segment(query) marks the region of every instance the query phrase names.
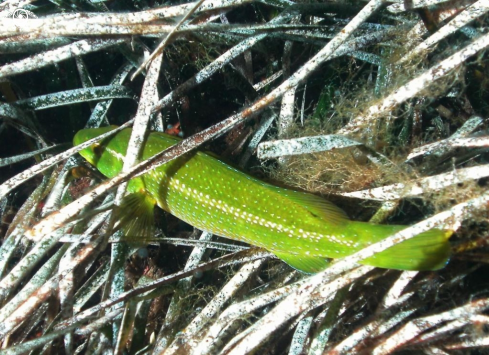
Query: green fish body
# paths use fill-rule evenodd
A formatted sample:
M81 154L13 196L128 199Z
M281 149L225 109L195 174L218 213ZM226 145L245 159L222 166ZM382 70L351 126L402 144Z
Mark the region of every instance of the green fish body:
M130 181L127 190L132 196L143 197L133 199L132 204L142 203L126 219L133 222L134 230L145 229L150 220L145 210L152 214L154 204L199 229L224 237L245 242L268 250L293 267L301 271L310 273L319 271L327 267L328 259L348 256L405 228L405 226L379 225L349 220L341 209L317 196L274 186L256 179L225 163L212 155L200 151L185 155ZM363 261L362 264L385 268L405 270L433 270L441 268L447 263L450 252L449 239L451 232L433 229ZM80 152L83 157L108 178L116 176L121 170L132 129L125 129L111 138ZM162 133L153 132L148 137L141 159L146 159L178 143L181 139ZM80 130L73 139L75 145L113 129L113 127Z

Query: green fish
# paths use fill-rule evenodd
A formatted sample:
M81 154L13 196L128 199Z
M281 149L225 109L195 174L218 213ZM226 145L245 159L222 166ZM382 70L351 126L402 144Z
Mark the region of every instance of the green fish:
M297 270L308 273L317 272L327 267L330 258L341 258L352 254L405 228L405 226L381 225L349 220L345 213L332 203L314 195L274 186L259 180L227 164L212 154L196 151L185 155L130 181L127 188L128 193L121 207L123 214L120 224L128 236L146 236L152 232L153 214L155 205L197 228L224 237L245 242L266 249ZM404 270L435 270L444 267L448 261L450 253L449 239L451 231L432 229L362 261L362 264L384 268ZM111 179L121 171L132 129L125 129L112 137L81 151L81 155L104 175ZM141 159L147 159L177 143L181 139L162 133L153 132L148 136ZM115 128L111 127L81 130L73 137L75 146Z

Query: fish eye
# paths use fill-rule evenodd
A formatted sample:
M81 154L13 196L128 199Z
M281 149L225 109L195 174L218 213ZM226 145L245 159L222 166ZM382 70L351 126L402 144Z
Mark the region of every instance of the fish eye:
M92 147L93 153L98 156L102 154L103 153L103 149L102 145L98 144L100 143L95 143Z

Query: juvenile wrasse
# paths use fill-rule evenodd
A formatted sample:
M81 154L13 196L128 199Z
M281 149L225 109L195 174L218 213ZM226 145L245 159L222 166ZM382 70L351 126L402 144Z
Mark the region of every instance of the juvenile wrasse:
M349 220L343 211L333 204L314 195L277 187L254 178L228 165L212 155L201 152L191 152L130 181L127 188L129 195L124 205L127 209L126 223L131 223L130 231L138 235L144 235L152 219L154 204L199 229L224 237L245 242L268 250L293 267L301 271L311 273L324 269L328 263L327 259L348 256L405 228L405 226L379 225ZM432 229L362 261L362 264L385 268L405 270L435 270L443 267L448 261L450 250L448 239L452 232ZM121 171L132 129L125 129L112 137L81 151L81 155L107 177L112 178ZM148 137L141 159L147 159L177 143L181 139L162 133L153 132ZM74 137L75 145L105 133L113 127L80 130Z

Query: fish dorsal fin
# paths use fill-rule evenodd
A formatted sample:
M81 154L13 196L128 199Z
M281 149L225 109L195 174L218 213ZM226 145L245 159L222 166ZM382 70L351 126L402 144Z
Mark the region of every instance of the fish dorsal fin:
M177 136L170 135L166 133L158 132L151 132L151 134L164 140L172 142L174 144L176 144L182 141L183 139ZM203 154L211 156L219 160L223 161L223 158L218 155L217 154L210 151L197 151L197 154Z
M298 255L293 255L292 253L278 252L274 252L277 257L286 263L290 266L299 271L310 274L319 272L323 270L329 266L329 260L323 257L314 256L310 256L302 254Z
M271 186L272 189L303 207L317 217L322 219L328 222L341 223L349 219L345 212L340 208L331 202L312 194L292 190Z

